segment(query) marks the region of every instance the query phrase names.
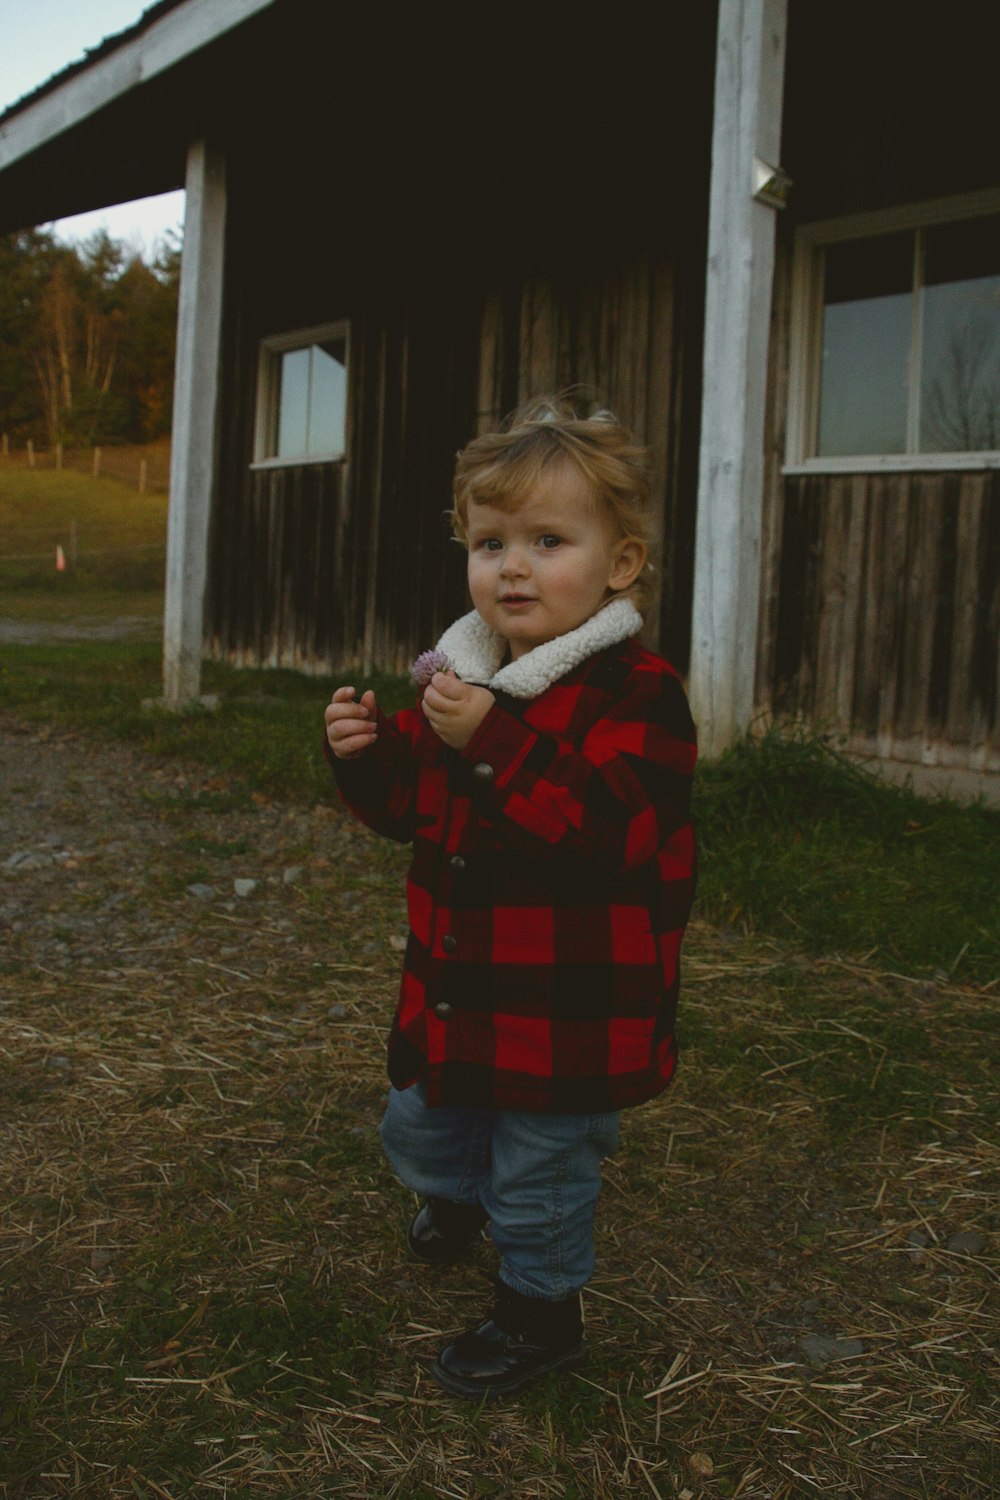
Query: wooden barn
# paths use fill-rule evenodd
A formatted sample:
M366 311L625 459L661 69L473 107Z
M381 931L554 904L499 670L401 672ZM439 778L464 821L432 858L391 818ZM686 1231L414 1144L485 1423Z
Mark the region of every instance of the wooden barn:
M164 0L0 118L0 231L172 188L187 187L165 620L165 698L178 704L198 696L202 654L321 671L357 665L402 668L465 606L462 558L444 523L455 451L529 395L581 383L626 419L651 452L664 584L646 632L686 673L704 751L714 755L753 722L776 714L842 733L858 753L974 791L1000 787L1000 177L990 103L996 22L983 5L858 4L858 0L707 0L569 19L494 7L349 7L304 0Z

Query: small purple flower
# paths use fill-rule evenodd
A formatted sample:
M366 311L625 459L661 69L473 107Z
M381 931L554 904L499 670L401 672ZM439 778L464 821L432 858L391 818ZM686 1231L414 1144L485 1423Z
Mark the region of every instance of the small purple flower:
M411 677L418 686L425 687L431 680L435 673L454 671L454 667L449 657L443 652L437 649L431 649L418 656L411 669Z

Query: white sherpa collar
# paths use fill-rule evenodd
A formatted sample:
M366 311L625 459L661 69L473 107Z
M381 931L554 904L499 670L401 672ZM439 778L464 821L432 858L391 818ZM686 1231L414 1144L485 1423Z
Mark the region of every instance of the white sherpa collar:
M519 699L533 699L582 662L599 651L627 640L641 630L643 619L629 599L614 599L577 628L538 646L515 661L500 667L507 648L507 641L489 626L475 609L457 620L444 633L436 646L451 659L458 676L465 681L495 689Z

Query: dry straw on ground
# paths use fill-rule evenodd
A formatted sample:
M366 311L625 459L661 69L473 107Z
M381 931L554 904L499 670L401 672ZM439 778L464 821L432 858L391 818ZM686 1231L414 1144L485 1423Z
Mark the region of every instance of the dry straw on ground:
M598 1273L587 1296L589 1366L507 1403L476 1411L442 1394L425 1374L430 1355L486 1302L495 1261L485 1240L468 1265L437 1273L409 1262L400 1237L413 1204L393 1183L377 1149L384 1028L394 995L402 919L399 854L347 825L335 812L228 803L216 783L155 768L126 750L40 746L23 734L5 767L35 808L39 836L58 823L66 857L4 881L0 896L16 905L0 991L0 1263L6 1291L0 1314L0 1495L14 1497L398 1496L410 1500L739 1496L751 1500L813 1496L971 1500L996 1493L996 1078L986 1052L997 994L887 974L865 961L813 960L696 923L686 961L684 1066L668 1096L630 1115L601 1200ZM245 901L232 896L232 878L250 874L261 882ZM217 894L199 899L186 888L207 869ZM73 775L85 779L87 796L66 794Z

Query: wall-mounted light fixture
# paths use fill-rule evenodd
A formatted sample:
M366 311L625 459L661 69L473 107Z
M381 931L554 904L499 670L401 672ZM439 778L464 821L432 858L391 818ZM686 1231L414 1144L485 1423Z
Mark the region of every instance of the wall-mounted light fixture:
M755 200L775 208L785 208L792 185L792 179L783 169L754 156L752 166L752 195Z

